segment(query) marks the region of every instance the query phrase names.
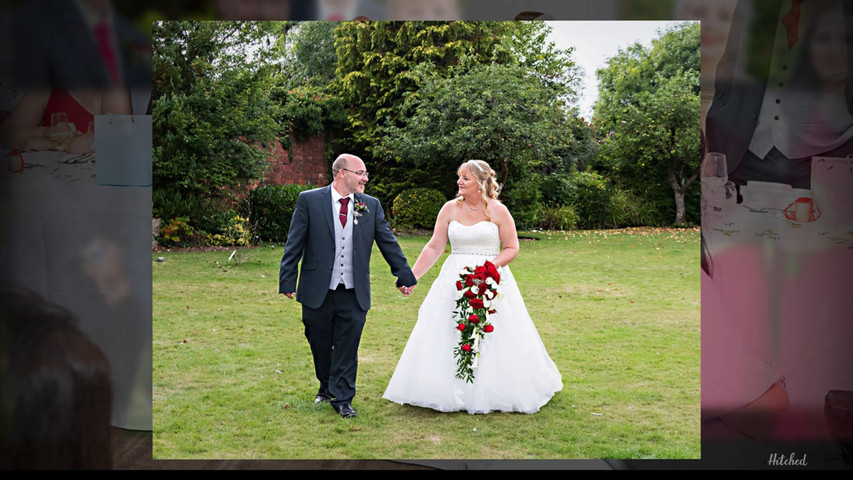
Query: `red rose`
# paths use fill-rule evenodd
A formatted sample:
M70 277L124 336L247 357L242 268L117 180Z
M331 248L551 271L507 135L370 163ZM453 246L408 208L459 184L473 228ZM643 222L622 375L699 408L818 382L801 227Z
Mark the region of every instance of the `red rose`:
M457 326L457 330L462 331L464 331L466 327L464 323L459 323Z
M472 298L470 301L470 306L475 309L480 309L484 307L484 304L482 299L476 298Z
M473 323L479 323L479 317L475 314L473 314L469 316L468 320Z
M491 309L487 312L490 314L495 314L496 312L496 310L492 309Z
M467 290L464 294L467 298L472 299L476 296L471 290Z
M493 325L489 324L488 324L483 327L483 331L487 333L489 333L493 331L494 329Z
M470 275L466 277L465 282L468 287L469 285L469 287L474 285L474 279L472 275Z
M463 344L461 348L462 348L463 351L470 352L472 348L469 344Z
M457 281L456 284L457 290L461 290L465 287L464 286L461 281Z
M487 261L485 264L489 276L491 276L495 281L499 283L500 279L500 274L499 274L496 266L492 263Z

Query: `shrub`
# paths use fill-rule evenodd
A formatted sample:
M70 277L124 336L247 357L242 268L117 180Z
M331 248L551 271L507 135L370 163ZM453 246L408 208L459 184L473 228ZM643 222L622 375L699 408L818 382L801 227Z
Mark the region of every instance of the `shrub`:
M164 222L168 219L184 218L191 227L203 237L207 233L224 233L235 213L230 207L236 202L232 199L227 197L217 198L207 198L194 194L168 189L157 189L152 193L153 205L152 213L155 218L161 218Z
M544 210L544 206L542 203L542 194L540 187L541 175L529 175L529 177L514 181L511 185L506 186L502 191L501 200L506 205L510 212L518 229L529 229L538 227L542 221L542 217Z
M286 240L296 201L300 192L315 188L310 185L297 185L280 185L262 186L251 191L248 197L248 220L254 234L262 241L282 242Z
M203 245L204 239L189 223L189 219L185 217L171 218L164 226L161 226L157 239L158 245L162 247L190 247Z
M573 207L568 205L556 207L545 207L542 217L541 228L548 230L569 230L577 228L578 218Z
M557 207L571 204L577 196L576 187L572 181L572 177L568 174L557 173L553 173L548 175L544 175L541 180L540 189L542 193L542 202L548 207Z
M248 227L248 219L240 216L236 214L232 214L221 233L210 233L206 234L207 244L217 246L245 246L249 245L251 238L250 230Z
M612 197L612 216L617 227L634 226L653 226L667 224L660 219L660 212L652 202L640 198L626 190L614 189Z
M572 200L572 204L578 216L578 227L584 229L611 228L617 226L613 216L613 196L616 188L601 175L591 171L575 173L572 178L576 195Z
M192 219L199 218L210 211L210 200L204 198L197 195L187 193L177 190L169 189L155 188L152 193L153 206L152 211L154 217L164 219L162 220L179 218Z
M392 207L392 217L398 225L410 227L432 228L435 224L436 217L447 200L441 193L435 190L426 188L412 188L402 192L394 199Z

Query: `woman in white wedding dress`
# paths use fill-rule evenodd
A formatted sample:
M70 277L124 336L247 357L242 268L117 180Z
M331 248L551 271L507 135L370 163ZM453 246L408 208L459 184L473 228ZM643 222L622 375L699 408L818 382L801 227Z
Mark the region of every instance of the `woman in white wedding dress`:
M397 403L426 407L445 412L487 413L493 411L535 413L562 388L561 375L549 356L530 316L508 265L518 254L517 232L511 215L505 206L497 200L498 189L493 170L483 160L469 160L458 169L458 198L445 204L438 215L433 236L422 251L412 269L418 279L431 268L442 254L449 239L452 250L420 307L417 321L383 397ZM457 363L453 353L461 338L453 315L459 293L455 285L464 266L480 266L487 259L499 268L501 296L493 304L496 313L488 317L495 330L485 335L480 344L480 355L472 384L456 377Z

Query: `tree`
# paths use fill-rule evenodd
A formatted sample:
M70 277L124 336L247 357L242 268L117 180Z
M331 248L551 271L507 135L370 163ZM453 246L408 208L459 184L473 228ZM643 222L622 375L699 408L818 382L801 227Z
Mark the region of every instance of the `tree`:
M337 58L334 29L340 24L331 21L298 22L280 38L276 48L282 57L281 70L277 78L277 85L271 92L272 100L282 107L278 119L280 124L288 126L288 133L300 139L313 135L324 134L327 142L338 136L348 125L348 120L342 100L330 86L335 80L335 71L337 67ZM281 138L282 144L287 143L289 139Z
M276 70L271 47L286 30L287 25L276 22L156 22L153 27L154 70L153 87L153 132L154 136L153 167L154 189L178 191L185 195L219 199L229 187L239 186L252 179L262 179L267 167L268 152L265 148L283 129L275 120L279 106L271 100L269 95Z
M569 130L562 127L564 112L554 101L553 91L522 65L481 64L469 68L463 73L445 78L435 75L426 77L417 95L410 96L401 110L399 125L387 126L380 146L382 155L391 156L407 166L408 180L436 188L450 197L455 191L455 173L459 164L471 158L486 160L497 173L498 181L509 188L527 172L539 169L547 162L557 163L556 153L567 141L563 134ZM422 172L429 170L431 178L425 178Z
M600 83L598 100L595 107L597 132L602 139L598 165L624 187L674 215L674 224L687 224L688 216L685 199L690 192L698 193L696 188L691 189L698 177L701 158L700 141L699 23L683 23L672 26L661 34L648 49L636 43L610 59L607 66L596 73Z
M518 92L503 90L508 79L504 79L490 99L478 98L483 91L465 84L473 82L485 88L487 72L480 67L490 65L512 67L519 77L524 77L525 87L548 93L535 109L565 109L573 97L577 79L576 68L570 57L571 51L560 51L546 41L547 26L539 22L345 22L336 30L338 62L336 89L349 109L350 127L347 143L351 149L364 155L365 161L372 170L382 169L382 179L370 183L383 201L388 201L403 189L422 185L423 178L415 179L410 155L415 151L401 143L387 142L389 134L412 130L408 137L412 145L420 143L415 137L436 133L420 127L408 118L423 108L423 116L430 109L441 108L450 116L459 103L469 101L472 108L490 108L494 104L503 105ZM429 161L440 159L457 164L463 158L482 158L484 151L474 154L485 140L472 139L452 151L431 150L435 155ZM487 152L506 162L517 152L514 148L499 149L497 143ZM485 119L485 114L468 124L468 134L485 122L492 128L500 122ZM466 75L474 71L465 81L443 83L444 79ZM501 130L480 132L499 142ZM512 164L506 163L502 172L509 178ZM453 90L465 92L465 97L450 97ZM450 148L449 142L435 136L437 143ZM530 148L545 150L545 144L537 143ZM513 127L507 125L503 133L513 133ZM432 163L428 170L435 172Z
M336 89L346 105L350 106L351 135L350 145L369 154L381 135L381 128L388 122L396 122L400 107L406 96L418 91L421 81L414 70L418 64L429 63L433 74L443 75L464 56L475 62L491 61L502 32L506 27L499 22L345 22L336 31L338 61Z
M289 31L283 49L285 53L284 60L285 82L288 87L293 88L302 86L321 87L326 87L334 81L338 59L336 50L334 29L338 26L338 22L324 21L301 22Z
M568 174L574 172L586 170L596 156L597 148L592 127L583 118L576 115L571 114L566 116L560 129L567 137L563 146L557 150L553 161L546 161L546 173L555 173Z

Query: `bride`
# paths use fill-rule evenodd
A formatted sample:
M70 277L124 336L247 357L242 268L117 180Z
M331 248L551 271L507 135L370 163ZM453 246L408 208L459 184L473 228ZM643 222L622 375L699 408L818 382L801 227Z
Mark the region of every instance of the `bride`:
M445 412L465 410L469 413L487 413L493 411L535 413L562 387L561 375L548 355L529 314L508 265L518 254L518 239L513 219L507 208L497 200L499 189L490 166L482 160L469 160L458 168L458 196L444 205L438 214L433 235L419 256L412 270L417 279L431 268L442 254L449 239L452 250L420 307L417 321L383 397L397 403L426 407ZM484 336L480 342L473 383L457 377L457 363L453 351L459 345L460 333L453 315L459 293L455 284L463 268L481 265L488 260L499 268L501 295L493 304L494 313L487 318L494 330Z

